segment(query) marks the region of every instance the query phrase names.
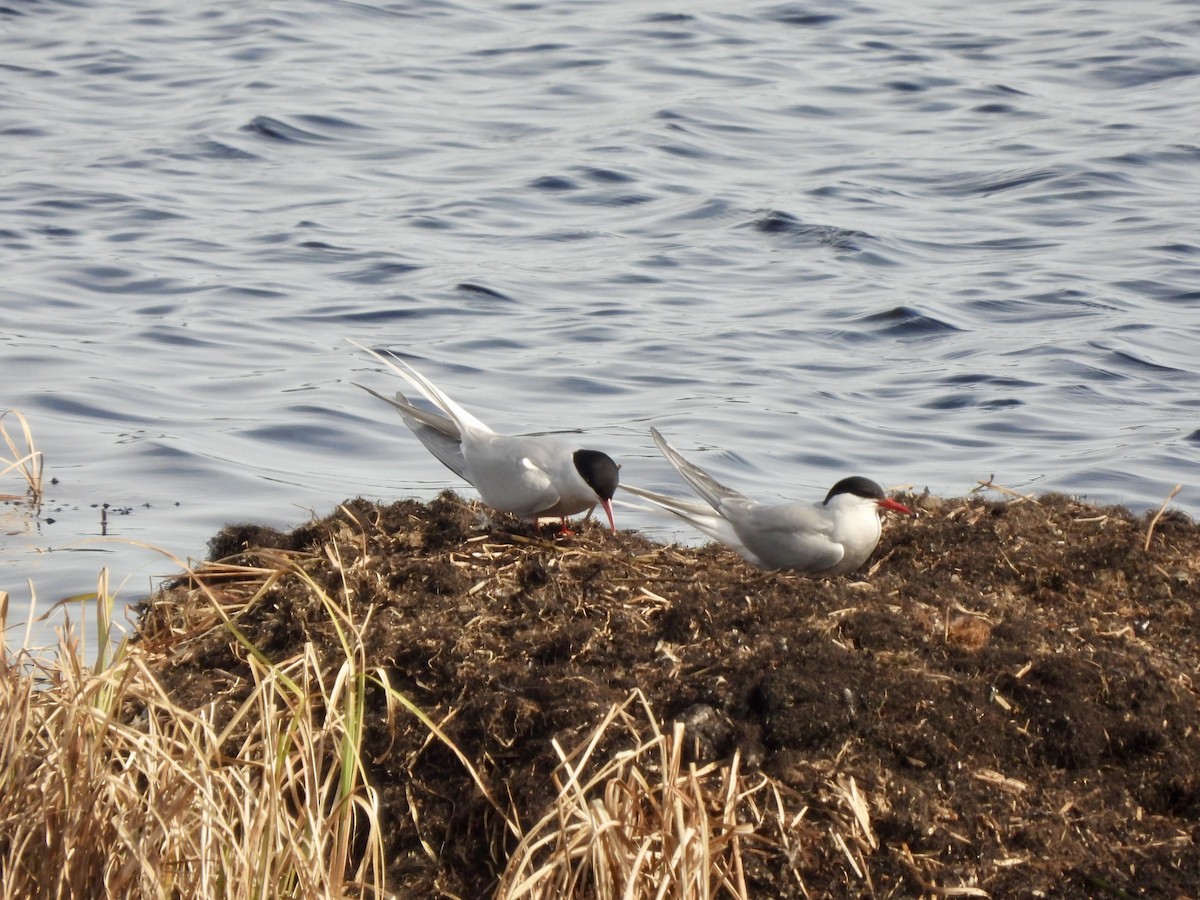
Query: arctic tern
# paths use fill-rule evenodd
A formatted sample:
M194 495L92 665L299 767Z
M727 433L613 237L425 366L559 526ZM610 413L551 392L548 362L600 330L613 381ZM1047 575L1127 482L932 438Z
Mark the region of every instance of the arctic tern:
M880 515L884 509L915 516L912 510L887 496L877 483L857 475L837 481L820 504L790 503L771 505L760 503L722 484L682 456L656 429L650 428L655 443L678 472L705 501L701 504L622 484L624 490L652 502L679 517L711 537L731 547L753 565L766 569L787 569L830 576L850 572L862 565L874 550L881 534Z
M405 423L438 460L475 487L484 503L497 510L528 519L561 517L565 529L566 517L602 506L612 529L616 531L611 502L619 482L618 465L604 452L579 447L553 436L507 436L495 432L456 403L399 356L388 353L388 357L356 342L350 341L403 378L437 408L433 411L416 406L400 391L392 399L362 385L356 385L397 409Z

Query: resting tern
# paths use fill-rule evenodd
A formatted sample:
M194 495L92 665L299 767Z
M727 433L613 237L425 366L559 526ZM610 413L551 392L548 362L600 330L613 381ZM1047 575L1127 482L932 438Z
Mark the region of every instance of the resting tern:
M498 434L465 410L405 361L391 353L389 358L365 346L351 341L402 377L437 408L436 412L415 406L400 391L392 399L362 385L356 385L397 409L408 427L441 462L475 487L484 502L495 509L528 519L559 517L565 528L566 517L602 506L615 532L611 501L618 485L618 466L609 456L599 451L577 447L553 436L509 436Z
M846 477L833 486L821 503L762 504L723 485L674 449L655 428L650 429L656 444L679 473L704 500L704 505L627 485L621 488L645 499L682 518L707 535L733 548L753 565L766 569L787 569L829 575L847 573L859 567L872 554L881 534L880 515L884 509L915 516L912 510L887 496L878 484L861 476Z

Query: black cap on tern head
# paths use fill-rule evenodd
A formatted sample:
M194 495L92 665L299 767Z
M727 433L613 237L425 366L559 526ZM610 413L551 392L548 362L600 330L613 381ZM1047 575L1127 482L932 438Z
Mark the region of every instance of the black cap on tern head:
M860 476L850 476L839 481L830 489L822 505L828 504L831 499L839 494L848 493L867 499L882 501L887 499L885 492L879 484L867 478Z
M606 454L599 451L580 449L573 454L575 468L586 483L604 500L612 500L619 483L619 466Z

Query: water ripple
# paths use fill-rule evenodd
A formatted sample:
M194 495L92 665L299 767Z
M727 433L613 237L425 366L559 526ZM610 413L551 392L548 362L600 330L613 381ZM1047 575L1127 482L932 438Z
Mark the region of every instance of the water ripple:
M425 496L454 480L353 379L386 391L390 378L344 341L396 348L487 420L514 430L583 428L644 483L676 480L646 435L658 423L685 448L698 446L751 494L809 496L853 469L958 494L983 476L1150 508L1196 468L1200 409L1200 246L1194 220L1200 181L1194 25L1171 0L1129 4L818 4L777 0L753 7L654 8L629 0L595 4L350 3L235 7L159 4L9 3L0 52L6 87L0 201L0 355L8 377L2 404L28 414L62 491L58 505L86 511L120 493L153 504L128 523L184 555L195 554L222 520L251 515L285 526L348 495ZM59 546L95 525L63 515L53 535L30 533L26 543ZM82 571L63 566L40 594L79 593ZM1 590L26 583L20 559L0 554ZM1174 502L1200 513L1194 485Z
M949 322L907 306L900 306L881 312L873 313L859 318L857 322L866 325L878 326L875 330L877 336L891 337L900 340L909 340L962 331L959 327Z
M751 222L750 226L761 232L773 235L784 235L812 245L824 246L843 251L857 251L861 249L861 243L871 237L864 232L825 225L807 223L786 212L775 210L769 210Z
M769 20L783 24L805 27L820 27L836 21L841 17L828 13L817 13L803 5L790 3L770 8L763 13L763 17Z
M263 137L268 139L285 143L317 143L327 141L331 139L312 131L309 131L268 116L261 115L256 117L242 127L242 131Z

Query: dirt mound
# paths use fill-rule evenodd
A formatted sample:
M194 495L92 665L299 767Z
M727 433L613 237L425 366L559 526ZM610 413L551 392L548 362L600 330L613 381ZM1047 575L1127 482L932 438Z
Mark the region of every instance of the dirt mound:
M330 620L299 577L258 578L285 558L366 616L368 661L437 722L522 822L537 821L553 798L554 747L578 747L607 712L639 688L662 723L685 722L690 755L698 763L731 759L782 784L802 811L780 827L800 829L789 852L768 845L744 858L747 885L755 896L906 896L971 888L976 896L1187 896L1200 884L1200 701L1194 681L1200 668L1200 527L1172 512L1156 521L1149 550L1143 548L1149 522L1120 508L1097 508L1057 495L1006 503L973 498L933 502L918 520L891 521L866 571L829 580L754 570L724 548L668 548L592 525L568 538L499 520L447 493L430 504L349 501L334 515L287 533L231 526L212 540L211 556L227 563L205 578L237 601L236 625L267 657L285 659L310 641L333 659L341 649ZM390 838L390 889L404 896L485 896L495 888L513 840L458 758L415 718L389 723L380 691L366 744L371 779L382 791ZM234 703L245 682L246 664L225 628L195 626L194 593L185 582L155 596L142 614L143 639L170 645L162 676L177 703ZM862 798L858 813L847 811L845 796ZM857 815L853 842L840 836Z

